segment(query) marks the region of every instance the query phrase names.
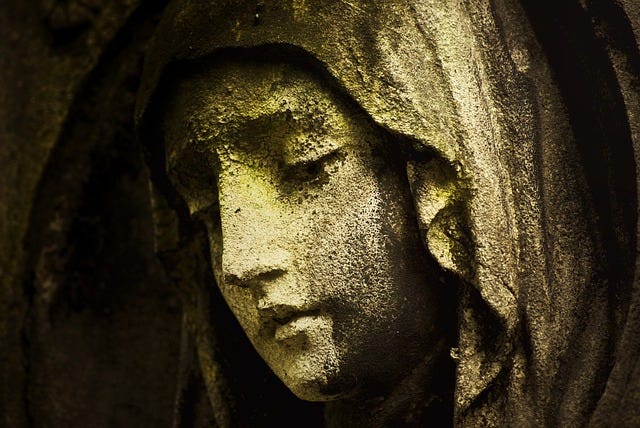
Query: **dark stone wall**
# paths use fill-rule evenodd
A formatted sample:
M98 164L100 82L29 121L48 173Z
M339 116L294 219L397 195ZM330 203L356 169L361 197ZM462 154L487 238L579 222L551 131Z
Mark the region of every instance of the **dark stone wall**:
M162 2L110 1L55 1L6 1L0 7L0 30L4 41L0 46L1 79L0 102L0 163L4 176L0 183L0 296L0 357L1 375L0 400L1 426L167 426L171 423L177 376L181 312L179 301L153 253L153 232L150 217L147 172L141 152L134 142L132 117L144 47L154 27Z

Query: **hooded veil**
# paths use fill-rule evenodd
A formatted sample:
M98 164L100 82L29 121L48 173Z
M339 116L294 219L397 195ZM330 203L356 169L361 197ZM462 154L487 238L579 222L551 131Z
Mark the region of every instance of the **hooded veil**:
M148 146L155 143L150 138L159 87L170 77L169 68L227 50L268 49L283 52L302 52L312 58L381 128L414 141L417 150L426 149L447 164L447 173L432 173L416 164L407 170L426 247L441 266L462 278L466 284L453 311L458 311L458 346L450 351L456 363L454 421L460 426L564 424L584 425L608 373L606 358L613 345L611 310L597 259L600 239L593 223L593 207L581 190L585 185L569 127L549 71L522 11L514 3L509 11L488 1L395 0L391 1L343 0L221 1L175 0L169 5L148 51L136 113L139 134ZM191 325L198 347L200 362L218 424L233 416L225 401L233 400L224 389L224 374L217 361L218 353L208 337L216 327L201 328Z

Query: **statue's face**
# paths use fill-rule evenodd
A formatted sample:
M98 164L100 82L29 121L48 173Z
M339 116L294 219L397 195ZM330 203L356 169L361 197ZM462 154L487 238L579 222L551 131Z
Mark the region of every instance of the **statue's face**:
M228 62L180 81L165 126L169 176L195 217L202 219L207 226L214 274L221 293L257 351L284 383L302 399L322 401L382 391L397 382L432 352L436 339L434 288L436 284L420 243L404 166L391 140L385 138L365 114L308 73L287 64L240 65Z

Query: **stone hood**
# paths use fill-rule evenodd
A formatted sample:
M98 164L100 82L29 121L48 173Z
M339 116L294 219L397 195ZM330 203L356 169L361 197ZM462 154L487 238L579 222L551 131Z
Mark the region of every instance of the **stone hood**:
M564 178L546 176L540 171L544 163L571 164L570 154L554 149L541 153L541 145L553 148L562 143L552 136L542 140L536 111L539 94L532 83L526 50L536 42L528 39L526 29L520 29L521 45L506 43L489 1L396 0L390 1L344 0L221 1L180 0L170 3L149 48L135 115L139 134L144 139L153 119L154 97L171 64L211 56L223 50L265 46L309 54L383 129L408 137L442 156L455 169L459 201L442 201L442 210L462 204L473 259L471 270L458 266L437 243L447 242L445 228L434 230L429 248L446 267L460 274L470 286L460 298L459 349L452 351L458 362L455 402L456 422L471 425L489 420L499 421L509 413L515 422L537 417L545 410L531 408L540 396L549 397L559 354L567 347L572 333L559 331L553 313L561 305L570 322L574 303L552 303L554 283L563 284L571 296L591 281L591 268L586 262L592 249L585 231L589 226L553 216L563 203L572 210L577 196L570 191L561 194L553 189L580 185L580 176L571 172ZM525 375L534 377L540 390L527 397ZM549 242L544 232L550 226L567 232ZM550 188L555 207L548 207L542 191ZM581 239L580 254L570 251ZM546 115L556 115L553 104ZM545 70L533 70L546 79ZM533 319L525 328L522 319Z

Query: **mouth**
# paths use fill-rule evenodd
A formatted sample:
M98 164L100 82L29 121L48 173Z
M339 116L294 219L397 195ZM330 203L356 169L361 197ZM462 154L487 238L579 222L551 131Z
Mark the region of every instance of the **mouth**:
M280 326L284 326L290 323L296 319L307 316L313 316L318 315L319 312L316 310L309 310L307 311L293 312L285 316L279 317L281 316L276 316L272 317L273 321Z
M274 337L276 341L292 345L295 344L304 345L309 336L318 333L326 322L326 317L321 316L317 311L300 314L299 316L294 316L285 323L277 326L274 331Z
M301 334L309 320L320 317L320 311L316 308L304 307L282 304L277 304L259 308L259 313L262 320L263 327L267 328L277 340L283 340Z

